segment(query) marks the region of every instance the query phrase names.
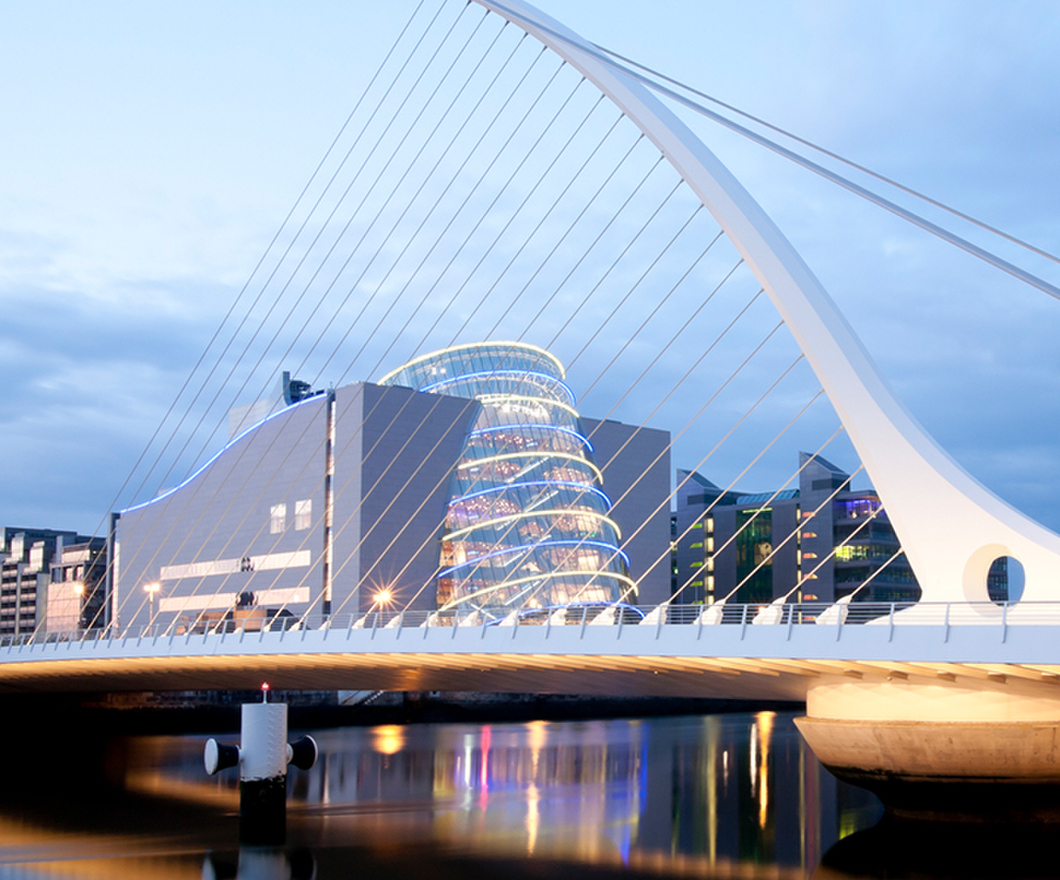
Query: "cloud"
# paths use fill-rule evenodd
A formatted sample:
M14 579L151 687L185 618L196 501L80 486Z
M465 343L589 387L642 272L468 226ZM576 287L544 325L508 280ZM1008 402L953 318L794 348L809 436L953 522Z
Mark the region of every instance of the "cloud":
M47 25L27 8L19 9L0 45L24 75L0 87L9 122L24 137L0 141L0 161L15 172L0 182L0 363L9 382L0 416L6 520L92 530L181 386L408 12L354 6L323 24L313 11L263 7L254 18L202 3L179 13L103 5L98 12ZM1048 247L1060 236L1055 149L1060 132L1060 60L1055 53L1060 17L1053 4L886 4L747 4L657 4L541 2L582 33ZM1044 487L1055 484L1058 303L1019 289L1002 275L719 130L696 122L698 129L776 220L826 285L910 409L964 465L1000 494L1057 527L1060 523ZM468 332L489 332L502 310L494 300L472 316L484 271L454 305L455 321L438 313L457 286L447 275L416 314L408 304L424 294L408 265L388 272L398 239L368 238L364 249L379 258L362 278L351 268L336 285L335 296L309 323L326 341L280 339L268 348L274 324L241 354L244 335L213 376L197 373L189 392L209 384L189 424L206 419L204 440L230 402L247 402L285 366L298 365L322 382L370 378L415 354L414 347L446 344L469 317ZM588 415L607 412L717 276L704 272L698 286L677 294L585 401ZM682 441L674 465L693 465L787 363L791 343L778 341ZM613 415L630 422L645 417L724 322L712 313L687 333ZM708 381L718 381L776 319L767 306L652 422L679 431ZM736 445L712 458L707 475L721 484L740 472L755 434L771 436L817 387L801 369L794 384L777 390L775 422L754 417ZM794 467L795 451L816 448L835 427L825 404L815 408L750 480L760 490ZM572 381L581 393L644 317L640 295L613 318L604 340L573 365ZM636 273L622 268L584 314L603 321ZM562 275L551 270L540 277L514 313L528 317ZM577 324L559 336L559 356L574 361L587 334ZM559 301L582 291L607 262L596 253ZM564 323L556 308L535 324L532 341L546 343ZM358 231L357 224L311 294L320 294ZM410 296L385 320L386 299L412 282ZM506 276L500 294L513 300L519 288ZM509 320L497 332L516 337L525 329ZM312 268L304 268L290 289L299 291ZM424 197L441 190L435 180L423 184ZM453 265L474 266L473 256L461 254ZM1035 270L1055 273L1055 266L1032 260ZM529 195L516 186L504 204ZM300 306L287 330L308 315ZM835 457L853 470L850 452ZM397 343L383 336L401 326Z

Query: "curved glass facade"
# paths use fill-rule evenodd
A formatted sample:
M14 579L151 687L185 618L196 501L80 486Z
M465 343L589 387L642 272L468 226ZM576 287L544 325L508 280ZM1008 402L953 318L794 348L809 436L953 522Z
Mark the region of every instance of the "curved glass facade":
M459 346L420 357L384 377L380 383L477 400L480 405L470 426L451 481L436 587L438 609L501 616L526 609L565 606L575 603L615 603L629 598L635 587L627 574L627 561L619 546L619 528L609 517L610 501L599 487L603 478L591 458L592 446L582 432L572 393L563 381L565 371L557 359L544 350L520 343L497 342Z

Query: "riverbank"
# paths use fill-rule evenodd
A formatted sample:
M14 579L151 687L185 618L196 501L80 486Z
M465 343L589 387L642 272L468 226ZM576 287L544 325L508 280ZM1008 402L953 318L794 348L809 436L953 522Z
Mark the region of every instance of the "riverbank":
M275 691L269 694L269 700L288 704L290 729L454 722L495 722L555 721L713 714L768 710L796 711L802 704L736 700L660 697L608 697L536 694L492 694L472 692L367 692L350 696L350 692ZM261 700L260 691L199 691L189 692L88 695L8 696L0 700L5 717L19 719L22 730L68 728L72 723L81 729L120 734L172 734L238 731L241 704Z

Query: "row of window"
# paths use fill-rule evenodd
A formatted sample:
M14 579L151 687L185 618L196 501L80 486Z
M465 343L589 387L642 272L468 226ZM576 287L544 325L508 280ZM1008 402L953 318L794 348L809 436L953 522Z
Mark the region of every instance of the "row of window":
M308 530L311 526L312 514L312 499L297 500L294 505L294 527L296 531ZM270 511L270 534L279 534L285 531L287 527L288 506L285 502L271 506Z

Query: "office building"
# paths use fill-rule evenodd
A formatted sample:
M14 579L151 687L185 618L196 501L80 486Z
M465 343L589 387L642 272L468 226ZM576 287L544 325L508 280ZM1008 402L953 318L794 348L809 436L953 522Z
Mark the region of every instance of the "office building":
M725 491L697 473L678 470L677 509L675 519L676 594L680 603L711 603L725 599L732 603L765 603L786 596L792 601L831 602L856 592L855 601L915 601L921 593L876 492L850 489L850 475L821 457L801 453L798 487L755 493Z
M96 623L103 623L105 600L105 546L103 540L79 535L74 531L1 527L0 532L0 636L24 635L45 630L53 632L76 630L90 619Z
M50 565L51 574L49 579L45 626L49 632L62 632L95 630L104 628L108 624L107 581L107 553L106 540L102 538L77 536L76 540L62 544Z

